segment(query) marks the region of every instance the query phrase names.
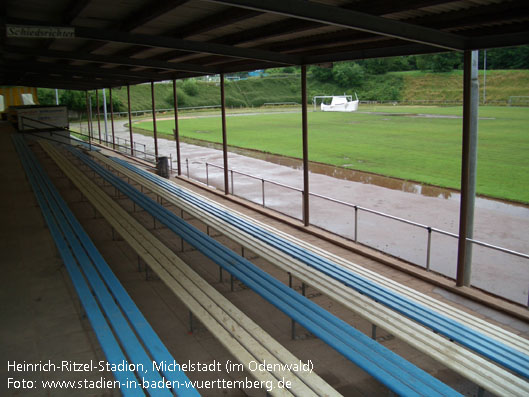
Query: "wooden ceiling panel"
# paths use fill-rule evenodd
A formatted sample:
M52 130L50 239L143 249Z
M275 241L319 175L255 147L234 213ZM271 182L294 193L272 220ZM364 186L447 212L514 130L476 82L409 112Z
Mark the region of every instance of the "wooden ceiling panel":
M2 37L0 50L6 70L25 69L16 75L16 81L38 81L47 86L60 81L57 75L50 72L54 67L62 72L63 85L96 86L103 80L133 83L167 78L166 73L177 77L240 71L282 65L295 65L374 57L428 53L453 49L462 50L512 45L529 44L529 3L525 0L403 0L396 2L381 0L269 0L265 2L252 0L6 0L5 24L37 25L51 28L69 25L77 30L74 39L48 38ZM15 80L4 73L0 84ZM86 75L92 76L91 81L82 81Z

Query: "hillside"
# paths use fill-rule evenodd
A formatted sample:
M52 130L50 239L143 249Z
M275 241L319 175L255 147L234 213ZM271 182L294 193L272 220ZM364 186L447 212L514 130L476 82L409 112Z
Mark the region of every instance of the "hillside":
M357 94L362 101L400 101L404 102L429 101L462 101L462 71L456 70L445 73L431 73L418 71L400 72L390 72L380 75L365 75L357 85L340 85L332 81L323 83L309 74L308 81L308 100L310 104L314 95ZM261 106L265 103L300 102L300 75L292 73L265 77L254 77L243 80L226 82L226 103L228 107L254 107ZM486 75L486 97L488 103L507 103L509 96L529 96L529 70L489 70ZM189 80L177 82L179 107L211 106L220 104L220 94L219 83ZM150 84L131 86L131 110L151 110L151 101ZM173 108L172 97L172 84L159 83L155 85L156 109L169 109ZM127 92L124 88L114 88L113 93L114 99L120 102L122 110L126 110ZM39 89L39 98L43 104L54 103L54 95L50 89ZM482 104L483 88L483 72L480 71L480 101ZM84 107L84 93L81 99Z
M361 100L392 101L410 102L415 101L462 101L462 70L444 73L413 72L390 72L383 75L367 75L361 87L341 86L333 82L322 83L308 75L308 99L310 104L314 95L352 94L356 92ZM300 86L299 75L289 75L291 76L251 78L244 80L226 82L226 103L228 107L251 107L261 106L265 103L293 102L300 103ZM486 73L486 94L487 102L507 102L510 96L529 96L529 70L491 70ZM179 107L207 106L220 104L220 91L218 83L197 81L195 82L178 82ZM131 86L132 110L151 109L150 85ZM172 84L155 84L156 108L172 108ZM126 90L114 90L114 95L126 104ZM482 104L483 90L483 71L479 72L480 89L480 101Z
M462 71L455 71L448 73L426 73L413 71L415 72L395 72L395 74L402 76L404 80L401 95L401 101L433 100L450 101L462 101L462 95L463 75ZM485 84L486 92L486 99L488 103L495 102L507 102L510 96L529 96L529 70L491 70L486 72L486 80ZM480 103L483 103L484 72L479 70Z

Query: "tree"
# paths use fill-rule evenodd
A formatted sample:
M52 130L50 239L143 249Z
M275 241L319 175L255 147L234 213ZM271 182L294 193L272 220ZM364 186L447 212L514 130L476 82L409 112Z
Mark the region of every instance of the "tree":
M83 91L78 91L64 90L60 96L59 103L68 107L69 109L81 112L86 112L86 95Z
M462 62L462 58L460 53L452 52L447 53L437 54L432 56L431 64L432 68L432 71L436 73L441 72L448 72L452 70L461 66Z
M359 64L352 62L344 62L334 65L332 72L333 80L341 86L346 87L361 86L365 77L365 73L363 68Z
M487 69L529 69L529 46L525 45L525 46L501 48L498 48L487 50ZM480 65L483 65L483 61L484 51L480 51Z
M415 56L417 68L422 71L431 71L435 73L444 72L448 72L461 67L463 61L461 53L451 52L447 53L435 54L421 55Z
M374 58L372 59L368 59L364 60L363 65L366 71L370 74L383 74L393 69L391 67L392 60L389 58Z
M198 95L199 92L197 84L194 80L185 80L185 81L182 86L182 87L186 94L188 94L190 96L194 96Z
M184 107L189 100L188 101L188 96L184 91L184 90L177 86L177 97L178 107ZM169 104L174 107L174 98L172 92L166 99Z
M332 80L333 78L333 71L331 68L327 68L316 66L312 66L308 69L312 75L317 81L324 82L328 82Z
M37 90L38 100L41 105L51 106L56 104L55 94L55 90L44 88Z
M419 55L417 56L416 57L416 63L417 69L424 72L430 70L431 68L431 57L427 55Z

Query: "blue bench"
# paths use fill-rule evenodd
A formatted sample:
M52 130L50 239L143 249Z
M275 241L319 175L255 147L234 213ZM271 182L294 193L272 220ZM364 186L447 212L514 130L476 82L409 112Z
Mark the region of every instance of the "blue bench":
M157 184L178 197L190 203L267 244L314 268L378 302L476 352L526 378L529 378L529 356L509 346L465 325L378 284L349 270L337 265L330 260L301 247L226 211L218 208L198 198L194 195L124 161L116 158L111 159Z
M104 168L86 155L75 149L68 148L74 155L122 193L148 212L152 216L182 238L189 244L220 266L272 304L368 373L391 390L400 395L419 396L451 396L460 394L449 387L320 307L305 297L295 292L248 261L189 224Z
M153 371L153 361L160 362L173 363L174 359L132 300L65 203L32 153L21 136L14 136L14 143L47 224L88 318L109 364L131 363L137 368L143 367L144 371L133 372L128 368L124 371L114 371L114 376L121 386L121 391L124 395L137 396L145 395L142 385L160 385L166 381L183 388L177 390L166 388L148 388L149 395L172 396L173 392L183 396L199 396L198 392L192 387L184 388L183 385L190 385L190 381L183 371Z

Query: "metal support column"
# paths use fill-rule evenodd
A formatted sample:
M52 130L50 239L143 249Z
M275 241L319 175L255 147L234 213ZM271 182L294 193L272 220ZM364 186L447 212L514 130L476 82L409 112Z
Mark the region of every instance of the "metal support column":
M95 90L96 96L96 106L97 112L98 130L98 136L99 142L101 145L101 130L100 117L99 100L98 93L98 89Z
M127 90L128 110L129 127L130 135L130 143L131 147L130 148L132 157L134 154L133 135L133 131L131 115L131 110L130 91L130 85L127 84Z
M156 116L155 111L156 107L155 103L154 84L153 80L152 82L151 80L151 90L152 108L153 126L154 142L155 154L156 162L158 159L158 148L157 135Z
M92 136L91 129L91 105L90 107L91 101L89 100L89 96L88 91L89 90L85 91L86 95L87 118L87 129L88 129L87 133L89 137L89 143L91 146L91 140Z
M105 88L102 89L103 93L103 102L104 118L105 136L105 141L108 142L108 124L107 111L106 92Z
M302 218L305 226L309 226L309 174L308 151L308 133L307 110L307 80L306 65L301 65L301 90L302 112L302 134L303 156L303 209L302 207L303 214Z
M113 88L109 87L109 91L110 107L111 124L112 138L112 146L114 150L115 148L115 130L114 123L113 110L112 93L112 89Z
M225 86L224 75L222 72L220 75L221 101L221 105L222 127L222 137L223 155L224 177L224 190L226 195L229 194L229 189L228 166L227 141L226 126L225 98Z
M471 243L467 242L467 238L472 238L473 232L474 207L476 175L478 106L479 96L478 71L478 52L467 50L464 54L463 128L462 151L461 186L460 212L459 229L458 252L456 286L469 286L471 277L471 262L472 254Z
M173 79L173 89L174 111L174 117L175 125L174 134L176 145L177 167L177 175L181 176L181 166L180 143L179 137L178 114L178 106L176 85L176 81L177 80Z

